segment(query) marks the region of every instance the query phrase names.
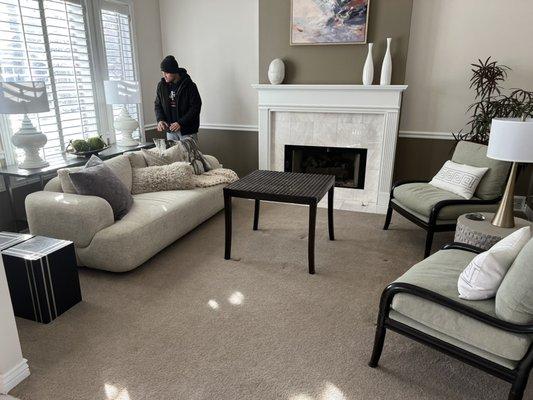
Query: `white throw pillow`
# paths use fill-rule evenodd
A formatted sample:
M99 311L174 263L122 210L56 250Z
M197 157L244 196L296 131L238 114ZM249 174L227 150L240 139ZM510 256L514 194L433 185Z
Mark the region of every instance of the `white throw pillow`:
M481 300L494 297L508 270L521 250L530 239L531 235L530 226L519 229L496 243L492 248L478 255L472 260L459 277L458 284L459 298L469 300Z
M475 167L463 164L459 164L452 161L446 161L441 169L429 183L430 184L438 188L454 193L467 199L471 199L473 196L478 185L488 168L484 167Z

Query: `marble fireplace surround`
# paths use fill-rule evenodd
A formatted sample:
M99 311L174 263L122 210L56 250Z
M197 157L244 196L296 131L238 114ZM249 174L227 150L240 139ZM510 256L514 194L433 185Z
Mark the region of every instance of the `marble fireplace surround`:
M353 85L261 85L252 85L258 92L259 124L259 169L284 171L284 145L300 145L356 148L364 148L368 150L365 177L365 185L363 189L335 188L335 209L381 213L386 212L392 180L402 93L408 87L404 85L373 86ZM318 206L325 206L324 199Z

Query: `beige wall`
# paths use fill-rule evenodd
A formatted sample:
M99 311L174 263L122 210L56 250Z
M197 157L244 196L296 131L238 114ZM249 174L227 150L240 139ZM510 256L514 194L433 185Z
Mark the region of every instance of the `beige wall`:
M490 57L512 68L506 86L533 89L533 53L530 49L530 41L533 36L533 25L530 20L533 13L533 0L514 0L510 1L490 0L414 0L409 48L407 63L406 82L409 86L404 98L401 123L401 130L429 132L451 132L463 128L467 121L466 108L473 100L473 92L468 88L470 75L470 64L480 58Z
M156 123L153 105L156 85L160 78L160 62L162 58L161 30L159 4L159 0L134 0L134 11L135 31L137 43L137 50L139 65L139 76L141 85L143 106L144 122L147 125Z
M185 67L198 86L203 102L201 125L257 125L257 96L250 84L257 83L258 75L258 27L257 0L160 0L162 46L164 55L173 54L181 66Z
M367 45L330 45L308 46L290 46L289 40L290 24L290 0L259 0L259 79L261 83L268 83L267 73L270 62L276 58L282 58L286 65L286 78L285 83L298 84L360 84L362 79L362 71L367 53ZM386 37L393 37L391 53L392 51L393 68L392 83L404 83L405 67L408 47L412 0L371 0L369 12L368 42L375 42L373 56L375 68L374 81L379 83L380 69L386 46Z

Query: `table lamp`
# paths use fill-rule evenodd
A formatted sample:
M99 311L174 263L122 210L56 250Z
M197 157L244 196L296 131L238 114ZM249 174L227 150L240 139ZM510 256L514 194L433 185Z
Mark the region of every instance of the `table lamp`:
M494 159L513 162L504 194L498 209L491 223L497 227L509 228L515 227L513 210L514 190L518 163L529 163L533 162L533 119L529 118L496 118L492 120L487 156Z
M131 117L126 106L128 104L137 104L141 103L139 83L132 81L104 81L104 86L106 99L106 103L110 105L120 104L124 105L120 113L114 121L114 126L115 130L121 133L121 140L116 143L120 146L129 147L134 146L138 146L139 142L133 139L132 134L139 126L138 122Z
M27 114L31 114L49 111L49 105L45 83L37 81L38 82L0 82L0 114L24 114L20 130L12 135L12 141L13 145L24 150L24 160L17 166L24 169L32 169L45 167L50 164L41 158L39 151L47 142L47 137L35 128L32 123Z

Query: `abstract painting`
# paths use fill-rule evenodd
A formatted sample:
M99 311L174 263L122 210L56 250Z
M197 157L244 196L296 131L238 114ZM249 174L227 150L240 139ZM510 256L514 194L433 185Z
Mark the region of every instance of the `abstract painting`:
M369 0L292 0L291 9L291 45L349 44L366 44L369 4Z

